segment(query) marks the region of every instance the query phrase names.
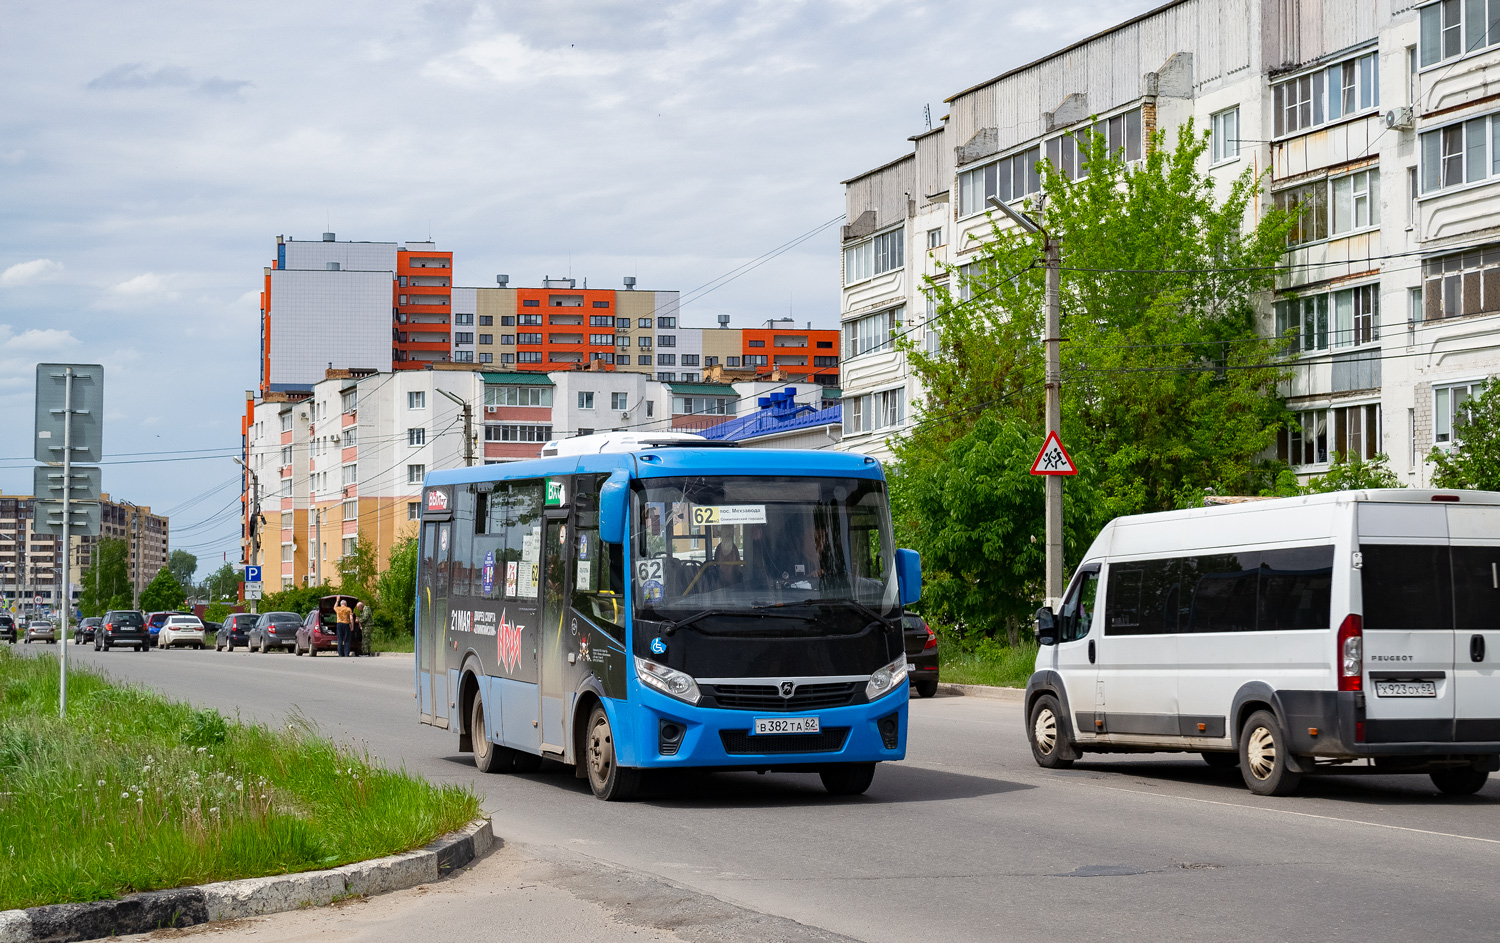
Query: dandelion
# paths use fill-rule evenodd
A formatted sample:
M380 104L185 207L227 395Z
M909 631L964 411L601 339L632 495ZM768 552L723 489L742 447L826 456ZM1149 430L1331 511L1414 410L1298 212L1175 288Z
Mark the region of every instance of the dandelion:
M103 787L106 785L106 781L101 779L97 781L97 787Z
M131 794L127 790L126 792L122 792L121 797L123 799L129 799Z
M219 811L218 807L210 807L208 811L211 814L216 815Z
M207 752L207 747L198 747L196 752L201 754Z

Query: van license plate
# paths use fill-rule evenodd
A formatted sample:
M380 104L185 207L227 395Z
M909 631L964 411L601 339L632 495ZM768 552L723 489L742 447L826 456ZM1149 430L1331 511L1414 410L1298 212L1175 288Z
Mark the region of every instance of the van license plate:
M1436 697L1436 686L1434 681L1377 681L1375 684L1377 697Z
M753 734L757 735L778 734L816 734L820 732L819 717L794 717L760 718L754 719Z

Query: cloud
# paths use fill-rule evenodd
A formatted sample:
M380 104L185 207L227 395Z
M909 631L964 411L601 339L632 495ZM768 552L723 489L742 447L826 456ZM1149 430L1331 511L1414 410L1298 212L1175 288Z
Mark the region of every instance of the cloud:
M244 80L231 80L216 76L200 79L195 79L187 69L175 66L165 66L152 70L142 63L125 63L110 69L88 82L85 87L96 91L177 88L212 97L237 97L242 89L254 83Z
M623 66L621 56L597 53L586 55L566 49L545 50L528 45L520 35L501 33L470 42L461 48L434 59L422 71L427 77L468 85L484 79L502 84L522 84L557 78L587 79L604 77L619 72Z
M77 346L78 340L69 330L49 329L30 329L14 335L12 326L0 323L0 359L16 355L41 353Z
M134 298L158 295L166 292L166 279L152 272L146 272L113 286L112 292L120 296Z
M12 265L0 273L0 286L10 287L38 283L54 277L64 269L63 264L49 259L37 259Z

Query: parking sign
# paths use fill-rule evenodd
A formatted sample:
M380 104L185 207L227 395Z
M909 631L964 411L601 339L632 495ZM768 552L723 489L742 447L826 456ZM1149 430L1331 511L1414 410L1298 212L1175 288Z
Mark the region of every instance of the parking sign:
M252 582L257 583L261 582L262 567L258 565L245 565L243 581L248 583Z

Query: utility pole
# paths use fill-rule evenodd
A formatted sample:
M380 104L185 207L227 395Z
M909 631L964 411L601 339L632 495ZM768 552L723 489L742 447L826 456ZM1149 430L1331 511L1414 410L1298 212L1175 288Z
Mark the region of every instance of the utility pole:
M66 717L68 628L71 607L70 588L70 534L72 495L71 465L72 461L73 395L73 368L67 365L64 369L64 411L63 424L61 553L62 561L60 585L61 613L61 637L57 640L60 647L60 715Z
M260 508L258 475L244 460L233 458L234 462L241 465L250 479L251 499L247 506L246 526L250 545L248 549L249 565L260 565L259 553L260 549ZM248 600L250 613L255 614L258 609L258 600Z
M462 410L464 429L464 460L466 468L474 465L474 438L472 424L472 408L469 403L445 391L437 390L437 392L459 405Z
M1045 286L1044 325L1045 434L1049 437L1054 433L1060 436L1061 412L1060 327L1061 310L1060 291L1060 243L1054 236L1035 221L995 197L991 197L986 201L1027 232L1041 235L1044 243ZM1064 588L1063 532L1063 489L1061 476L1045 475L1045 606L1057 611L1060 607Z

